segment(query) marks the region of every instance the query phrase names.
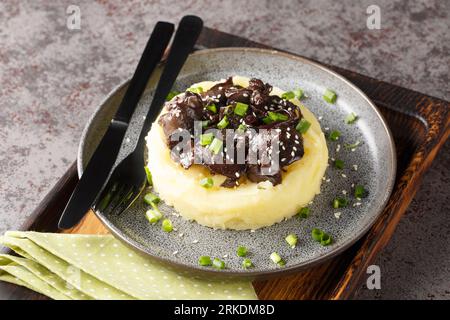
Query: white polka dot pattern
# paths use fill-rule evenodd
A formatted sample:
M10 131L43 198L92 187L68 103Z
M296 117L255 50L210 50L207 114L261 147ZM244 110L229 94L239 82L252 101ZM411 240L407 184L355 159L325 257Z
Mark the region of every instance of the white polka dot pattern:
M27 287L55 299L221 299L256 299L256 295L250 282L232 280L226 281L199 278L184 272L178 272L172 268L136 254L122 244L111 235L76 235L10 231L0 238L0 243L10 248L23 257L0 254L0 280L6 281Z

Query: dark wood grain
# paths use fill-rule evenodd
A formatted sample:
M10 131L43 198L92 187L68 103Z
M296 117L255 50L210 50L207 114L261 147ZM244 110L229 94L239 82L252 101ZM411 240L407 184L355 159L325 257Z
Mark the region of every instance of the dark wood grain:
M353 246L338 256L308 270L290 276L253 283L260 299L348 299L352 297L364 277L368 265L370 265L388 242L403 214L417 191L424 172L428 169L440 148L449 135L449 114L450 106L448 102L368 77L337 67L328 65L328 67L341 74L351 81L367 94L377 105L391 128L397 148L397 178L392 195L386 208L369 232ZM75 163L66 173L36 209L27 223L23 226L22 230L56 231L59 217L77 180ZM230 47L269 47L242 38L205 28L199 40L199 48ZM0 299L43 299L41 295L16 286L0 283ZM107 231L90 211L80 224L68 232L77 233L103 233Z

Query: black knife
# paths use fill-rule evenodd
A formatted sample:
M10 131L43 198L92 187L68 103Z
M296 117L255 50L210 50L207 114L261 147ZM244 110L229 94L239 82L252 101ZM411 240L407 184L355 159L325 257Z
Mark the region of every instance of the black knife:
M131 117L137 105L151 75L163 56L164 52L168 45L174 31L174 25L167 22L158 22L155 27L149 39L125 94L118 109L102 139L88 163L59 221L58 225L60 229L67 229L72 227L77 224L89 209L106 181L116 159Z

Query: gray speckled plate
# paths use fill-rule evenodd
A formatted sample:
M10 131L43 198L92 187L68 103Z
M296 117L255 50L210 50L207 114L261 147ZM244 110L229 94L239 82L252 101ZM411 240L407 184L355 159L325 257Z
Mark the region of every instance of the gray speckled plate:
M106 216L101 213L96 214L115 235L137 250L161 260L186 269L206 272L212 274L254 277L267 276L306 268L333 256L347 248L363 235L374 222L387 202L395 180L396 162L393 140L386 123L372 102L356 87L341 76L311 61L279 52L245 48L226 48L199 51L191 55L178 78L174 89L182 91L194 83L206 80L219 80L232 75L256 77L284 90L303 88L308 97L302 101L319 119L324 131L338 130L343 134L337 142L328 141L329 157L345 160L345 170L337 170L332 165L328 167L321 191L312 204L310 218L304 219L294 217L281 223L252 232L248 231L214 230L172 215L173 209L162 204L162 211L170 217L177 230L171 233L164 233L159 225L151 226L144 217L145 205L139 200L133 208L119 216ZM102 136L123 95L126 82L112 92L103 102L89 121L83 133L78 153L78 171L80 175L99 140ZM125 138L118 160L123 159L135 142L151 99L158 71L149 82L148 88L136 110ZM363 184L370 193L358 206L354 200L348 208L333 209L330 204L334 198L346 192L353 195L352 184ZM219 271L212 268L199 267L197 262L199 255L223 258L228 268ZM324 247L311 239L311 228L319 228L330 234L335 241L332 245ZM240 244L250 249L249 258L254 262L254 268L245 270L241 267L242 259L236 256L235 251ZM326 87L332 89L339 95L336 104L330 105L321 98ZM298 246L292 250L286 243L283 237L292 232L299 236ZM276 250L287 262L284 267L279 267L270 260L269 255ZM354 125L345 124L344 119L352 111L360 117ZM345 149L343 144L361 141L361 145L353 151ZM334 216L337 211L341 214L339 220Z

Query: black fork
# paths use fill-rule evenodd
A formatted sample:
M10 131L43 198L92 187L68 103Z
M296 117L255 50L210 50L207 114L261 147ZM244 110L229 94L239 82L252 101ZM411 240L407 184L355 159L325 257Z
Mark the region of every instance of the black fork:
M166 64L158 83L153 99L146 117L136 145L134 149L125 159L121 161L113 171L106 185L94 205L94 209L102 212L115 213L119 214L128 209L139 196L146 184L146 176L144 158L145 138L150 128L152 123L156 118L177 77L189 54L192 50L201 31L203 24L202 20L198 17L194 16L184 16L181 21L175 35Z

